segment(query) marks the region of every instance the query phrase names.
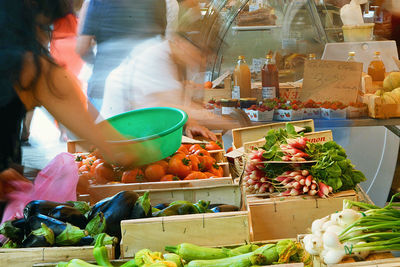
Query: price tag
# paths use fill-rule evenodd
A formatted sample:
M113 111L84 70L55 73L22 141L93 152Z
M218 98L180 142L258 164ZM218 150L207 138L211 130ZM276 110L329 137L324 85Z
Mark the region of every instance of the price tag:
M330 60L305 60L303 87L300 94L300 101L306 101L312 99L317 102L321 101L340 101L345 104L349 104L351 102L356 102L359 90L361 89L361 80L363 64L358 62L328 61Z

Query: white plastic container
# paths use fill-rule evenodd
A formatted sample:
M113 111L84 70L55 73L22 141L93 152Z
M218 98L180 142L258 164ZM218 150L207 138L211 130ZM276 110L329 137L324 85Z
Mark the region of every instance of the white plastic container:
M366 24L354 25L343 25L342 27L344 39L345 42L356 42L369 41L373 40L374 35L373 34L374 27L375 23L364 23Z

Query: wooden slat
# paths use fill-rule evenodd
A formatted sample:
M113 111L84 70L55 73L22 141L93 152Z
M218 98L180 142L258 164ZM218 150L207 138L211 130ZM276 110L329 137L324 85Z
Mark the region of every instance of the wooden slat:
M64 261L68 261L72 259L77 258L84 260L94 260L93 251L93 246L85 246L83 247L57 247L35 248L0 249L0 266L8 266L29 267L36 263L53 262ZM112 246L107 246L109 258L112 259L115 257L114 252Z
M306 233L315 219L321 218L342 209L344 199L357 200L357 194L352 190L342 192L337 195L324 199L309 196L287 197L275 197L266 199L251 197L247 199L247 204L250 215L251 227L253 235L253 241L286 238L292 237L302 233Z
M237 149L238 148L242 147L244 143L254 141L260 140L260 139L265 137L267 133L270 129L284 128L288 122L295 126L301 127L310 126L313 132L315 130L314 125L314 120L302 120L300 121L285 122L277 123L267 124L242 128L232 129L233 143L233 147Z
M155 251L164 251L165 245L177 245L183 242L188 242L203 246L222 246L235 243L245 242L249 242L248 211L243 212L230 212L199 214L174 216L155 218L121 221L121 228L122 232L121 251L123 257L131 257L139 250L145 248Z

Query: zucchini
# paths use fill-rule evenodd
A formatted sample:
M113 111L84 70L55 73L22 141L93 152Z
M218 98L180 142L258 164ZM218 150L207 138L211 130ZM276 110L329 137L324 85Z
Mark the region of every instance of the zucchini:
M227 249L213 248L197 246L192 244L187 243L183 243L177 246L166 246L165 251L177 254L186 261L199 260L206 260L226 258L229 257L229 250Z

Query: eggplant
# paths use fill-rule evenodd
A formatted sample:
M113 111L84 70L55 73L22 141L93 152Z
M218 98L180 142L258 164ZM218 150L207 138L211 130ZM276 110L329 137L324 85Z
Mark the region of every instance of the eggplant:
M85 214L90 211L90 207L88 203L84 201L68 201L65 203L72 204L74 208L78 209L82 214Z
M87 236L87 231L79 229L79 228L68 223L63 222L45 215L40 214L33 216L28 219L27 225L32 232L40 228L43 223L50 228L54 232L55 238L55 243L59 245L73 245L79 242L83 237Z
M143 218L147 218L152 216L152 208L150 202L149 196L149 192L148 191L144 193L144 195L139 197L135 204L134 208L133 208L130 216L129 219L136 219Z
M95 243L95 239L91 236L86 236L82 238L76 245L77 246L90 246L94 244Z
M73 204L55 202L43 200L36 200L29 202L25 207L23 213L26 220L31 216L38 214L48 215L48 213L58 206L63 205L69 206L73 207Z
M15 219L12 221L11 221L13 226L17 228L24 229L25 229L25 227L26 219L24 218L20 218L22 219Z
M17 220L12 220L14 221L7 221L3 223L0 227L0 234L4 235L6 237L15 242L20 243L24 238L25 233L24 232L24 228L19 228L14 226L14 224L19 224L13 222Z
M78 227L81 229L85 229L86 226L88 222L87 218L77 209L69 206L60 205L62 206L58 206L55 208L50 212L49 212L48 216L59 220L63 222L66 222Z
M101 212L104 207L113 197L114 196L106 198L102 200L101 200L94 205L88 213L88 217L87 215L89 221L93 219L99 212Z
M220 205L211 209L214 212L224 212L239 211L239 207L232 205Z
M3 244L1 244L1 248L18 248L18 244L10 239L8 240Z
M31 232L22 242L22 247L48 247L53 245L55 241L54 238L54 232L48 227L43 223L41 223L41 227Z
M120 224L122 220L129 219L137 201L139 197L138 194L132 191L122 191L112 197L103 205L95 208L99 211L92 213L89 217L90 220L100 212L102 212L106 221L106 229L105 231L108 235L118 237L120 240L121 236L121 231Z
M160 210L167 208L170 204L166 203L160 203L162 204L158 204L153 207L154 208Z

